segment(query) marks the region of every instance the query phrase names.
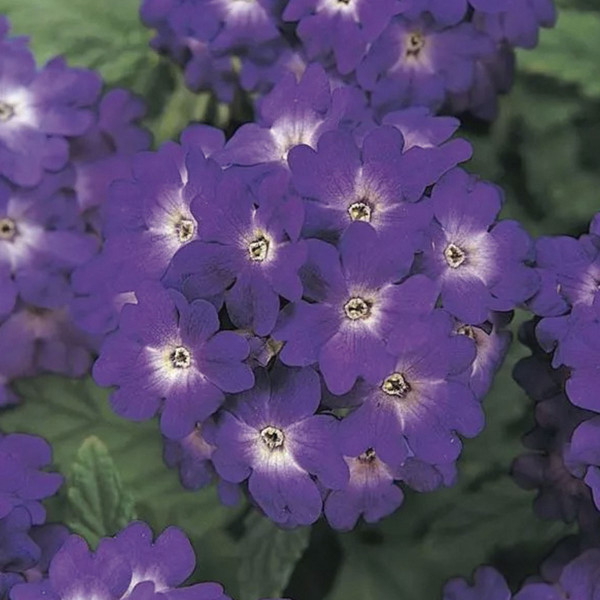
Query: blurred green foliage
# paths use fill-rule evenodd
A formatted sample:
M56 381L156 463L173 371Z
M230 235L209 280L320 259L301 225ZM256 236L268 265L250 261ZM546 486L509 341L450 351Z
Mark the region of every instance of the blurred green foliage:
M22 381L19 388L25 404L0 415L2 429L43 434L54 446L55 466L69 478L58 497L49 502L50 518L65 519L92 543L135 513L159 531L170 524L181 526L191 537L199 558L194 580L220 580L231 595L243 600L284 592L295 600L438 599L442 584L449 576L468 575L480 562L499 566L514 586L533 572L558 539L572 531L566 524L541 522L531 511L532 495L517 488L508 475L512 460L521 451L520 438L532 424L531 405L511 377L512 366L526 351L515 343L486 401L487 429L477 439L466 441L457 486L430 494L408 494L405 504L395 515L374 526L361 525L351 533L337 534L321 522L309 530L283 531L256 515L245 502L234 508L222 507L213 488L191 493L180 487L176 473L163 466L161 440L156 423L128 423L111 414L106 393L89 382L47 377ZM476 148L468 169L501 185L506 193L504 216L519 219L533 235L582 233L600 204L600 5L597 0L559 0L560 16L556 30L542 32L538 50L518 53L519 68L514 90L502 99L500 116L492 125L466 120L462 132ZM40 11L40 0L0 0L0 12L9 15L17 34L29 34L39 62L63 53L72 64L98 69L109 86L124 86L143 96L149 107L145 124L155 135L155 144L176 138L189 121L207 120L225 127L231 115L227 107L217 105L208 95L194 95L185 88L180 71L147 47L151 34L138 22L138 0L45 0ZM95 520L85 522L84 514L91 509ZM527 316L519 312L514 329Z

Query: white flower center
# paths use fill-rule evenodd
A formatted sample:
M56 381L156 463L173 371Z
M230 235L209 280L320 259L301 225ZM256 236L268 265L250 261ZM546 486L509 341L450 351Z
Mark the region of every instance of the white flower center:
M352 204L348 207L348 211L351 221L358 221L371 222L372 208L368 202L364 201L359 201Z
M425 38L421 32L416 31L408 35L406 41L406 47L405 51L407 57L417 58L425 45Z
M476 335L473 327L469 325L463 325L458 328L457 331L458 334L467 336L468 337L473 340L476 340Z
M17 230L16 223L11 219L7 217L3 218L0 218L0 240L12 241L17 234Z
M192 359L190 351L186 348L182 346L178 346L170 353L169 358L171 364L173 368L180 369L185 369L191 366Z
M4 101L0 100L0 122L6 122L13 118L15 114L15 109L14 105Z
M466 252L458 246L452 243L450 243L444 251L444 256L448 265L452 268L455 269L461 266L466 260L467 256Z
M372 449L374 448L368 448L365 452L358 456L358 460L363 463L369 463L373 462L376 458L376 452Z
M283 446L285 438L284 434L282 430L272 426L267 426L260 431L260 436L263 442L270 450L274 450Z
M183 217L176 222L174 227L176 236L181 244L185 243L191 240L195 234L196 228L195 222L191 219L188 219Z
M385 379L381 387L384 393L391 396L395 396L404 399L411 390L411 387L403 374L395 372Z
M372 304L360 297L351 297L344 306L344 311L347 318L354 321L356 320L367 319L371 314L371 310Z
M265 236L261 234L256 238L248 244L248 248L249 256L252 261L261 262L265 261L268 255L270 243L269 241Z

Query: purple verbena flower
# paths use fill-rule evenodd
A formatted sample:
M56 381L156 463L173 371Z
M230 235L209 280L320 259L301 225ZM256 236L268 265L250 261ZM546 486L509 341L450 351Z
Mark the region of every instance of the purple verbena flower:
M283 19L287 21L298 21L297 34L303 42L309 60L327 56L333 51L338 71L344 76L354 70L364 55L370 43L377 39L389 22L392 16L398 12L398 0L289 0L283 13Z
M34 578L45 572L48 561L65 539L66 528L59 525L43 525L46 513L41 501L55 494L62 483L62 477L58 474L45 471L51 460L51 448L42 438L24 434L4 434L0 433L0 598L8 598L8 592L14 585L29 578Z
M412 262L412 250L399 243L382 253L381 239L368 223L354 222L341 237L339 252L332 246L319 240L307 240L308 260L302 272L305 290L305 299L289 304L283 311L273 336L285 344L280 354L283 363L294 366L303 366L318 363L328 388L333 394L343 394L349 391L360 376L375 384L386 375L387 366L385 342L403 315L426 314L432 310L438 296L438 290L434 283L422 276L406 278Z
M106 196L109 183L118 179L130 179L132 175L130 162L128 158L137 152L148 149L150 142L150 134L139 126L137 122L145 113L144 103L124 89L113 89L104 95L98 104L96 124L83 135L72 140L70 144L70 155L76 171L76 181L74 187L81 212L88 212L87 218L91 219L90 211L100 210ZM95 216L93 220L96 224L101 217Z
M114 284L120 292L131 291L136 282L146 279L160 279L166 271L172 258L178 249L198 238L198 222L201 216L191 207L194 202L201 209L214 198L215 189L220 176L220 168L211 160L206 158L201 147L167 142L156 152L138 153L133 160L133 180L115 182L111 187L105 210L104 233L106 240L104 251L114 266Z
M550 583L540 583L534 582L525 584L521 590L514 596L514 600L560 600L564 598L575 598L585 600L591 600L598 595L600 588L600 550L594 549L585 552L567 565L563 570L558 581Z
M490 310L508 311L529 298L536 292L538 284L537 274L527 263L532 257L532 240L516 221L496 221L502 202L501 191L495 186L475 179L460 169L455 169L443 177L433 189L432 198L435 219L431 232L431 241L422 258L419 270L440 283L444 308L468 324L478 324L486 320Z
M455 328L456 332L467 336L474 341L476 348L476 356L471 366L460 376L466 381L477 397L482 399L490 389L494 376L502 364L507 353L512 337L510 332L502 329L505 324L506 320L501 313L495 313L490 320L482 326L475 326L457 322Z
M442 310L424 316L407 316L396 324L387 337L386 354L380 356L383 375L375 383L359 383L358 396L363 402L341 422L340 431L346 442L346 453L353 449L352 456L362 452L360 431L367 429L373 441L373 449L382 460L393 466L401 466L410 456L434 465L453 462L462 450L458 434L473 436L479 433L483 426L483 412L472 391L453 377L468 368L474 359L475 349L471 339L454 333L452 320Z
M503 576L492 567L480 567L475 571L473 585L471 586L468 582L463 579L457 579L449 581L445 586L443 592L442 600L511 600L511 592Z
M496 3L492 0L470 0L475 8L473 19L479 29L483 31L497 41L506 41L513 46L519 46L525 48L532 48L537 46L539 27L551 28L556 23L557 15L555 4L553 0L506 0Z
M303 231L305 236L336 242L340 234L354 221L363 221L371 224L381 236L382 244L404 242L408 253L416 251L422 243L422 234L431 221L433 215L430 203L421 199L426 187L436 182L442 174L470 156L470 146L461 140L455 140L441 147L426 148L415 146L406 149L403 135L395 128L389 126L375 129L365 137L361 148L357 147L349 132L339 131L326 132L320 139L315 150L305 145L294 147L288 157L295 187L305 199L306 219Z
M371 103L376 110L383 113L396 109L413 106L425 106L437 110L443 105L449 93L464 93L473 85L476 61L494 52L494 41L479 32L468 21L452 27L442 27L426 15L412 20L398 15L373 44L357 70L357 79L361 86L372 93Z
M68 170L57 174L44 176L39 186L30 189L16 188L0 181L0 276L9 279L0 289L0 314L13 308L17 298L42 308L59 308L69 301L70 295L68 276L73 269L91 258L97 250L97 241L83 230L83 224L79 219L77 206L72 194L73 172Z
M80 377L88 372L92 362L92 352L96 345L97 340L85 334L74 325L66 308L44 309L20 304L15 311L0 324L0 385L7 385L16 378L35 375L40 372L47 371L73 377ZM6 389L0 395L0 406L3 402L11 404L16 402L16 396Z
M220 416L214 438L217 448L213 455L213 462L219 475L228 481L236 483L247 479L250 496L272 520L283 525L309 525L319 518L322 508L321 490L317 482L328 489L342 489L348 480L348 468L337 445L337 420L331 415L315 415L321 396L319 377L311 368L293 369L278 367L269 374L263 370L257 370L255 388L233 397L225 410Z
M55 473L49 473L42 471L51 462L51 449L47 442L39 437L23 434L11 434L5 435L0 432L0 518L4 517L17 507L21 506L25 507L31 516L32 524L39 525L45 521L45 511L40 501L56 493L62 482L62 477Z
M167 279L177 283L188 297L209 298L224 295L229 318L238 327L252 330L259 335L268 335L274 327L280 308L280 296L291 301L298 300L302 294L302 286L298 272L306 257L304 241L297 241L303 221L303 208L301 200L289 190L289 175L283 170L277 170L265 177L254 194L235 173L227 173L217 191L219 203L207 207L199 223L199 240L192 242L178 252L173 261L172 271Z
M272 162L286 164L289 151L295 146L305 144L315 148L320 136L326 131L335 129L344 121L349 109L360 93L355 89L347 86L333 90L325 71L319 64L310 64L299 79L292 73L285 74L269 94L262 98L258 106L258 121L242 125L228 142L223 151L215 159L224 166L235 165L253 165Z
M382 461L372 447L376 440L372 438L374 432L365 428L360 434L363 450L359 455L343 456L351 475L347 484L343 489L330 491L325 501L324 511L330 525L336 529L349 530L355 526L358 519L362 514L366 522L375 522L396 510L403 502L404 494L395 480L400 480L402 469L397 467L393 468ZM343 436L340 440L340 446L344 454L345 447ZM356 440L352 440L351 445L354 450L357 446Z
M11 600L64 600L82 595L93 595L104 600L120 600L126 598L134 600L154 600L161 597L171 600L182 597L189 597L199 600L229 600L218 583L203 583L185 587L181 586L195 568L195 556L191 545L182 531L174 527L168 528L154 540L151 529L144 523L134 522L126 527L113 538L102 538L96 551L92 553L83 539L75 535L70 536L51 561L47 578L40 581L18 584L12 589Z
M189 303L175 290L166 290L156 283L149 282L139 286L135 291L137 304L125 304L122 310L118 330L106 338L93 371L95 380L101 385L115 385L119 388L110 395L114 411L131 420L147 420L161 411L161 431L169 438L180 439L192 432L197 422L204 420L220 407L224 400L224 392L233 393L250 388L253 384L252 371L243 361L249 354L248 342L233 332L219 331L219 320L214 306L202 299Z
M12 40L4 35L8 30L7 20L2 16L0 46L0 173L17 185L33 186L39 183L45 170L56 171L64 166L68 157L67 137L81 135L92 125L94 116L91 108L101 90L101 78L91 70L68 68L61 57L50 60L40 71L36 67L33 56L22 39Z

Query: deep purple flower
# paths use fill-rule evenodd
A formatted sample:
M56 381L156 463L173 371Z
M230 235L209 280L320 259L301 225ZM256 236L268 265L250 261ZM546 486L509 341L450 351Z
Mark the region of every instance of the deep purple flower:
M191 545L182 531L174 527L168 528L154 540L151 529L144 523L134 521L113 538L103 538L96 551L92 553L83 539L75 535L70 536L51 561L47 578L40 581L16 585L11 592L11 600L63 600L84 594L108 600L127 598L134 600L153 600L164 597L170 600L183 597L188 597L200 600L229 600L220 585L215 583L203 583L185 587L179 587L191 574L195 567L195 556Z
M204 158L222 149L224 142L223 131L204 125L194 125L187 128L181 136L181 146L172 143L166 144L156 153L141 153L136 158L137 179L133 180L129 159L107 158L107 167L115 160L129 171L128 181L116 182L112 188L106 203L102 208L105 217L101 222L108 240L102 252L73 272L72 285L75 294L71 308L76 325L91 334L106 334L116 327L121 307L133 299L133 289L138 282L148 279L160 279L177 249L197 237L197 222L192 206L195 201L201 205L213 198L220 171L216 164ZM120 143L127 148L136 141L138 132L133 125L130 135L119 137ZM130 107L129 98L118 96L111 99L111 110L107 110L107 129L113 117L113 103L127 102L126 106ZM111 169L103 170L104 158L94 163L106 176Z
M63 307L58 309L42 309L31 306L19 306L4 322L0 323L0 385L6 385L18 377L32 376L42 371L48 371L74 377L80 377L89 371L92 361L91 354L96 344L96 340L78 330L74 325L67 310ZM0 406L4 403L14 403L17 399L8 389L0 393Z
M451 93L448 98L450 111L454 114L469 112L476 117L490 122L497 118L499 111L499 95L509 92L513 84L515 75L515 54L513 48L501 42L493 53L487 54L475 62L473 82L468 90L457 93Z
M369 222L388 243L406 242L406 252L415 252L422 241L422 233L432 220L432 209L428 202L420 201L426 187L436 182L442 174L470 156L470 146L462 140L455 140L441 147L424 148L415 146L406 149L403 135L396 129L389 126L373 130L365 137L361 149L357 147L350 133L342 131L327 132L320 138L316 150L304 145L293 148L288 157L295 187L305 199L306 217L303 235L336 242L340 234L354 221Z
M215 189L220 175L220 169L212 160L205 158L202 148L168 142L156 152L138 153L133 160L134 179L130 181L117 181L111 187L105 210L104 232L106 239L104 251L114 266L114 284L119 292L131 291L137 282L147 279L160 279L166 271L170 261L179 248L198 238L198 222L202 216L192 209L192 202L197 203L200 209L214 198Z
M502 202L501 192L496 186L477 180L460 169L455 169L443 177L433 190L432 199L435 220L431 232L431 241L420 264L420 271L440 282L444 308L468 324L477 324L485 321L490 310L508 311L534 294L538 285L538 278L534 270L526 264L532 257L532 242L528 235L516 221L496 221Z
M553 367L564 365L570 369L565 388L568 398L575 406L596 412L600 412L600 401L595 391L600 381L600 374L597 369L600 362L600 341L598 337L600 333L600 303L593 308L586 307L575 310L568 316L542 319L537 328L537 334L541 344L548 350L552 344L558 344L553 357Z
M382 118L382 124L393 126L401 132L404 141L403 149L405 153L414 147L429 149L439 147L443 149L448 161L452 160L456 166L461 162L471 157L472 151L471 145L464 140L451 140L454 133L459 129L460 121L454 117L442 116L437 116L425 107L416 106L388 113Z
M442 310L426 316L408 316L397 324L388 337L386 347L387 354L380 357L384 374L375 384L359 383L359 395L363 404L344 418L340 426L341 434L346 441L346 453L353 449L352 456L362 452L360 431L369 430L375 452L386 464L399 466L411 456L433 465L448 463L456 459L461 451L459 433L468 437L478 434L483 426L483 411L469 388L452 377L471 366L475 352L474 344L468 337L454 334L452 320Z
M397 0L347 0L289 0L283 13L283 19L287 21L298 21L297 34L303 42L309 60L326 57L333 51L338 71L344 75L354 70L364 55L369 45L378 37L388 24L392 16L398 12Z
M557 14L554 0L504 0L493 5L493 0L470 0L476 10L473 17L476 26L497 41L506 41L513 46L519 46L525 48L532 48L537 46L539 27L553 27L556 22Z
M510 332L502 329L506 320L501 314L494 314L489 322L481 326L473 326L458 322L455 327L456 332L467 336L474 341L476 348L476 356L471 366L460 376L468 384L478 398L482 399L490 389L494 376L504 361L512 337Z
M62 482L62 476L45 471L51 460L51 448L42 438L24 434L0 434L0 598L6 598L11 587L27 578L36 576L46 570L48 561L65 539L66 528L56 525L43 525L46 514L41 501L56 493Z
M366 223L355 222L347 229L340 242L339 252L332 246L319 240L308 240L309 256L302 273L305 289L305 299L287 306L273 334L274 338L286 342L280 354L282 362L292 366L303 366L318 363L328 388L333 394L343 394L349 391L360 376L375 384L386 375L387 366L385 342L400 319L405 315L426 314L432 310L438 296L438 289L434 283L422 276L405 279L412 262L412 249L406 249L400 241L383 254L381 241L372 227Z
M214 451L214 446L207 442L203 434L203 425L198 424L193 431L181 440L176 441L165 438L164 443L164 459L169 468L178 468L182 485L187 489L196 490L206 486L213 480L215 473L212 465L211 458Z
M557 583L528 583L514 596L514 600L560 600L567 598L586 600L593 600L600 591L600 550L594 549L585 552L570 563L563 570Z
M141 9L141 17L145 24L157 30L157 35L151 43L157 50L167 53L184 67L186 83L192 90L212 90L222 102L232 102L234 93L236 78L230 54L234 53L242 56L273 41L280 37L275 16L277 7L272 0L235 0L231 2L223 0L189 0L185 2L176 2L160 0L144 0Z
M42 552L29 535L32 525L32 517L27 509L21 506L14 509L0 519L0 583L6 590L19 582L22 572L34 566L40 558Z
M600 417L595 417L583 422L574 430L571 442L571 456L573 461L578 464L583 466L585 470L585 475L584 480L591 490L596 507L600 508Z
M173 267L168 279L179 284L187 297L209 298L223 294L230 319L238 327L252 330L259 335L268 335L275 324L280 308L280 296L291 301L298 300L302 294L302 285L297 272L307 256L304 242L297 240L303 220L302 201L289 190L289 175L283 170L276 170L265 177L254 194L234 173L226 174L216 193L219 202L207 207L199 223L199 241L192 242L178 252L173 261Z
M38 71L33 56L22 40L5 39L3 34L0 42L0 173L16 184L29 186L38 184L45 170L56 171L64 166L68 157L67 137L83 134L91 125L94 117L91 108L100 91L101 81L97 74L89 70L68 68L62 58L55 58ZM8 22L2 17L0 28L4 35L8 30Z
M101 385L115 385L119 388L111 394L111 403L116 413L133 420L149 419L160 411L162 432L169 438L180 439L192 432L197 422L206 419L224 402L224 392L237 392L250 388L253 384L252 370L242 362L249 355L248 343L240 336L232 332L219 332L219 320L215 307L203 300L197 300L189 304L182 295L173 290L166 290L158 284L149 282L136 289L137 304L127 304L123 307L118 330L106 338L93 371L95 380Z
M47 442L39 437L23 434L13 434L5 435L0 432L0 518L5 517L15 508L19 506L25 507L31 516L32 524L37 525L43 523L45 516L45 511L40 501L56 493L62 482L62 477L55 473L47 473L41 470L48 466L51 461L51 449Z
M535 512L544 519L559 519L569 522L576 520L584 531L590 531L597 521L597 511L593 505L592 496L583 479L587 468L585 443L575 447L573 432L578 430L578 426L587 422L594 414L574 406L565 395L566 370L553 368L551 355L544 353L536 341L533 323L528 323L520 332L520 339L532 349L532 355L519 361L514 370L514 378L535 402L535 413L536 427L524 437L524 445L531 451L518 457L513 464L512 473L517 483L525 489L538 491L534 506ZM580 440L585 442L586 436Z
M269 374L263 370L257 370L255 388L235 396L220 417L214 439L217 449L213 455L213 462L220 476L228 481L236 483L248 479L250 495L268 516L277 523L288 525L309 525L319 518L322 508L321 491L313 477L325 488L342 489L348 480L348 468L337 445L337 419L328 415L315 415L321 396L320 382L317 373L310 368L292 369L278 367Z
M355 525L361 514L367 522L375 522L396 510L403 502L404 494L395 481L401 479L402 469L397 467L390 467L379 458L372 447L376 440L372 438L374 432L365 428L360 434L360 439L358 443L362 443L363 451L357 455L343 456L350 473L350 479L343 489L331 491L326 498L324 511L328 521L333 528L344 530L351 530ZM342 437L339 441L342 452L344 452L345 441ZM352 440L351 445L353 449L357 447L357 440Z
M268 95L262 98L258 106L257 122L244 124L235 133L226 145L224 151L214 158L223 166L236 165L252 165L273 162L286 164L289 151L295 146L305 144L314 148L323 132L337 128L344 119L357 96L358 90L348 87L338 88L331 92L331 85L324 69L319 64L311 64L298 80L293 73L285 74Z
M70 145L71 160L75 167L76 179L74 187L81 212L88 212L98 208L104 203L109 183L116 179L131 179L131 164L127 157L148 148L150 144L150 134L139 126L137 122L145 113L144 103L124 89L113 89L104 95L98 106L96 123L84 135L72 140ZM100 219L96 215L95 222Z
M462 579L451 580L445 585L443 593L443 600L511 600L512 595L504 577L492 567L480 567L475 571L473 585Z
M597 293L600 280L600 248L596 246L590 236L583 236L578 239L565 236L541 237L536 242L536 266L542 276L542 287L529 304L534 313L543 316L553 316L565 313L569 307L582 306L590 306L596 302L600 301L600 297Z
M372 45L366 57L357 69L357 80L363 88L372 92L372 104L380 113L411 106L425 106L438 110L446 99L448 93L464 93L473 85L476 61L494 52L494 43L490 38L478 32L472 24L465 22L450 28L444 28L425 16L412 20L400 16L395 18L382 34Z
M73 269L91 258L97 249L97 241L83 231L83 223L79 220L77 206L70 188L73 182L73 172L68 170L54 175L47 175L38 187L30 189L15 188L0 181L0 272L7 283L0 288L0 306L11 308L15 304L16 294L23 300L44 308L59 308L70 299L68 276Z

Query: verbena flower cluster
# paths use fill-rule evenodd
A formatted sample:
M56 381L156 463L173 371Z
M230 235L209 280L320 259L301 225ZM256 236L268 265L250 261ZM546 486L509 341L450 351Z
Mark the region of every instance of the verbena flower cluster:
M73 293L70 277L74 269L91 259L99 248L100 209L109 180L130 174L126 156L148 146L149 136L134 124L143 113L143 105L124 90L114 90L102 95L100 77L90 70L69 68L59 57L38 68L24 38L10 38L8 21L0 16L0 406L17 400L8 385L15 378L50 371L78 377L89 370L96 340L78 329L69 314Z
M565 598L570 598L580 600L592 600L600 595L600 550L592 549L584 552L560 568L554 576L533 578L525 582L517 593L512 594L507 583L501 574L491 567L482 567L475 571L473 585L462 579L453 580L446 585L443 595L443 600L561 600Z
M46 524L46 512L40 501L55 494L62 483L62 476L44 470L51 461L51 448L42 438L21 434L4 435L0 431L0 598L4 600L12 586L20 582L38 579L46 571L49 561L68 535L67 529L59 525Z
M597 524L596 508L600 508L600 405L597 392L599 382L600 348L597 335L600 331L600 298L598 294L600 278L600 219L598 214L592 222L589 233L577 239L565 236L539 238L537 242L537 270L543 284L529 304L531 309L538 317L528 328L528 337L534 354L517 366L517 379L537 403L537 428L528 438L537 453L518 459L515 470L518 480L527 486L540 488L538 507L544 516L572 520L577 516L586 523Z
M379 113L416 105L459 113L470 111L480 118L493 119L497 111L497 95L510 89L513 79L514 47L533 48L537 43L539 27L552 27L556 18L553 0L287 0L283 3L272 0L143 0L141 10L142 20L157 32L152 45L183 66L187 85L194 90L212 90L222 101L231 102L238 89L264 94L287 73L301 74L310 62L318 61L326 68L332 83L353 85L367 96L373 109Z
M243 125L226 144L221 132L201 125L188 127L179 144L168 142L157 151L134 156L132 178L111 185L103 225L105 241L102 253L74 274L82 325L91 333L107 335L92 373L100 385L115 386L110 403L119 415L139 422L159 414L167 462L180 468L183 484L195 490L217 476L224 502L233 502L242 487L271 519L285 527L311 523L324 513L334 528L351 529L361 515L372 522L395 510L404 499L399 482L422 492L453 483L461 436L476 436L484 425L481 401L506 351L509 335L504 329L513 308L535 294L539 277L531 266L533 243L516 222L496 220L503 200L500 190L457 167L472 151L464 140L450 139L458 124L453 118L431 116L422 108L389 113L377 127L349 87L332 87L323 68L312 64L299 81L288 73L262 101L259 121Z

